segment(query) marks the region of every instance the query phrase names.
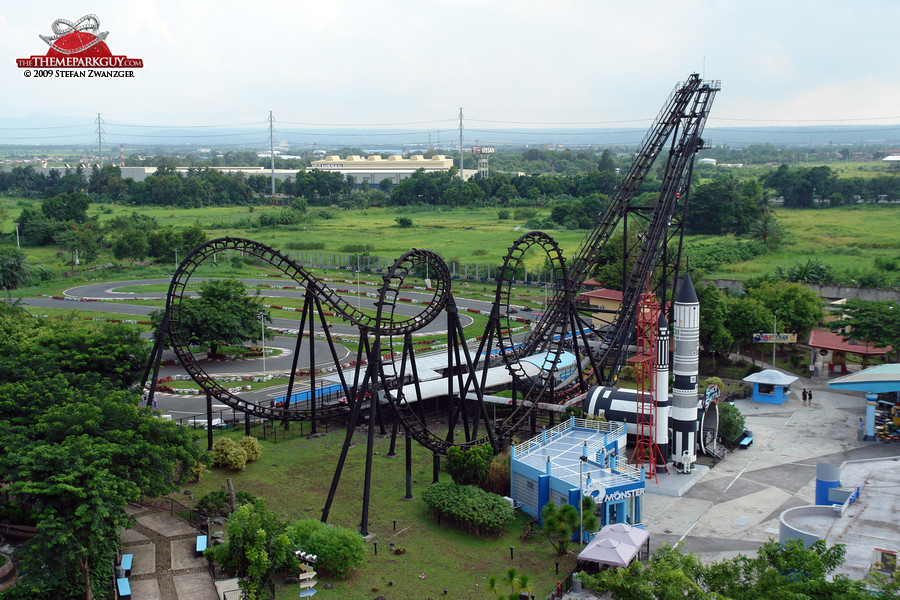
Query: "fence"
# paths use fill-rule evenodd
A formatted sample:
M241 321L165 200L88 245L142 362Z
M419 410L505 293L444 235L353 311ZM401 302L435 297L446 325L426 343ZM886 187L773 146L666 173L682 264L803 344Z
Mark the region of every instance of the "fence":
M249 435L261 440L275 442L302 437L311 430L311 426L303 421L282 421L264 420L257 418L251 418L249 431ZM235 409L220 409L212 412L213 429L221 429L245 427L244 413ZM177 424L197 429L206 429L208 424L206 413L177 419ZM328 420L323 418L317 420L317 424L328 433Z
M574 583L574 575L577 573L574 570L568 574L565 579L559 582L554 590L553 590L546 596L545 600L556 600L562 597L566 593L572 590Z
M190 525L205 535L209 536L209 525L207 519L196 511L188 507L173 499L165 497L161 498L146 498L143 495L136 505L143 507L153 508L166 511L173 515L183 519Z

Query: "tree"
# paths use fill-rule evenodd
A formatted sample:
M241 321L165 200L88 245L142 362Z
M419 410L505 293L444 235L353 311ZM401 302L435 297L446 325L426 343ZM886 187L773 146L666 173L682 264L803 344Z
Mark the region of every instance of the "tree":
M888 582L871 580L875 584L872 591L867 590L863 582L850 580L845 575L831 575L844 560L845 548L839 544L829 548L820 540L808 547L800 540L791 540L783 544L770 540L759 548L756 558L742 555L705 565L696 554L683 554L667 546L657 550L648 562L633 561L628 567L603 571L596 575L578 574L583 583L599 592L607 592L615 600L650 600L676 598L703 600L757 600L761 598L800 600L862 600L866 598L888 597L897 588Z
M87 209L91 202L90 196L80 192L73 192L66 194L60 194L47 199L42 202L41 208L45 217L51 220L60 221L73 221L80 224L84 223L88 220L87 213Z
M129 228L124 231L114 241L112 247L114 257L118 260L129 259L132 267L135 260L140 260L146 257L149 249L147 233L146 229L134 228Z
M745 419L738 409L732 404L728 402L718 402L719 422L719 433L722 439L730 441L734 440L743 432L745 425Z
M260 600L264 597L265 585L274 573L282 569L297 566L290 539L279 524L276 515L265 508L262 501L252 504L241 504L229 518L226 527L227 536L225 543L214 546L206 550L205 554L220 564L230 575L238 577L243 596L248 600Z
M0 289L6 290L9 300L9 292L16 289L27 282L30 275L30 269L27 263L26 256L21 250L11 248L7 249L0 249Z
M709 284L700 284L695 287L700 305L700 342L706 350L714 355L720 352L727 353L735 341L728 327L728 318L727 297L724 292Z
M728 298L726 303L727 309L727 324L730 333L739 350L746 344L751 343L753 339L753 334L767 331L772 319L772 314L761 301L751 297L744 297L740 298Z
M843 336L845 340L854 339L881 347L892 346L895 352L900 351L900 310L895 303L888 301L868 301L857 299L848 299L842 311L842 319L841 324L845 326Z
M758 299L777 317L780 330L795 332L799 335L805 335L824 318L824 312L822 308L822 301L817 294L802 284L783 281L763 282L759 286L749 288L747 293L752 298Z
M200 285L197 298L188 298L183 300L181 319L182 331L189 344L209 347L209 355L216 355L220 344L235 345L252 340L259 340L262 334L269 338L273 334L267 329L261 330L260 318L265 322L271 322L271 316L263 310L262 299L258 291L253 296L247 295L244 284L236 279L204 280ZM162 317L162 311L156 311L150 316L155 330L158 332Z
M565 554L569 543L572 541L572 537L580 531L580 521L581 515L576 507L569 504L558 507L551 500L543 508L541 512L542 526L542 531L560 555ZM593 512L594 502L591 497L585 496L582 500L582 508L585 531L594 531L598 525L598 521Z
M485 481L490 470L493 454L492 448L488 445L480 445L469 448L452 447L448 450L446 467L454 482L461 485L474 485L479 486Z
M783 231L775 216L770 212L766 212L758 219L751 224L749 230L750 235L755 239L763 243L767 248L771 248L775 246L780 242Z
M302 519L288 524L286 531L292 545L292 550L301 550L317 556L316 569L325 571L338 578L348 578L352 571L364 565L366 560L365 543L359 533L343 527L328 525L316 519Z
M133 360L126 355L137 349L126 335L121 350L114 350L123 326L107 327L68 321L49 324L19 315L0 315L0 449L0 481L6 481L12 504L37 527L37 535L26 543L20 555L20 589L28 589L33 597L92 598L94 590L105 590L122 527L130 521L124 507L144 495L159 496L175 489L177 467L206 461L193 431L163 420L142 404L139 394L119 390L140 375L140 364L146 362L145 344L134 334L144 352Z

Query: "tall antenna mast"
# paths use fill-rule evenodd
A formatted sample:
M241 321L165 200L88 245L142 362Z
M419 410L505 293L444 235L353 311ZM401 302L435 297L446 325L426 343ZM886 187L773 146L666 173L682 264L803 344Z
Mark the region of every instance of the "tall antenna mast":
M270 109L269 120L270 144L271 168L271 193L274 198L275 195L275 177L274 132L274 119L272 111Z
M97 137L99 157L99 166L102 171L103 166L102 143L103 139L102 136L103 132L102 127L103 122L101 118L101 114L97 112L97 118L95 122L97 125Z
M462 107L460 107L459 116L459 141L460 163L460 181L464 183L463 166L463 112Z

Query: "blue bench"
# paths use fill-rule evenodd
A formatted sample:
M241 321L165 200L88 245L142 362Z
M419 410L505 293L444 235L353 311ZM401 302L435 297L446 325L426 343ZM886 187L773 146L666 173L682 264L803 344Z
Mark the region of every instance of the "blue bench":
M118 596L119 600L131 600L131 593L130 586L129 582L127 578L118 578L116 581Z
M748 448L751 443L752 445L753 439L753 438L749 436L745 437L740 441L739 446L743 449L744 449Z
M122 559L120 565L124 571L125 576L127 577L131 575L132 566L133 560L133 554L123 554Z
M207 548L207 535L198 535L196 538L196 552L197 556L201 556Z

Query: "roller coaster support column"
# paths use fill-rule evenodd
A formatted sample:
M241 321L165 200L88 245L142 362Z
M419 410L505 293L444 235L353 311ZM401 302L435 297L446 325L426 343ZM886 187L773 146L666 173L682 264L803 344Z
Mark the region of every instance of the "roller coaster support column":
M156 337L153 348L142 379L142 389L147 383L150 374L151 364L153 369L153 375L150 381L150 386L147 397L146 404L149 408L153 406L156 386L158 379L165 338L168 337L169 319L167 311L163 316L159 330L156 333Z
M251 434L251 428L250 415L249 411L244 413L245 435L249 437Z
M207 391L206 396L207 427L207 432L208 446L207 451L212 451L213 443L212 408L212 394Z
M413 499L412 490L412 439L408 432L405 437L405 450L406 472L406 495L404 499L409 500Z
M398 421L395 415L392 421L392 428L390 444L389 450L386 456L391 457L396 456L395 448L396 444L396 440L398 431Z
M377 406L380 401L378 392L373 390L370 401L370 406L368 424L366 458L363 495L363 503L360 533L365 537L369 535L368 528L368 518L372 468L375 430L375 416L373 412L373 406Z
M434 451L433 456L433 483L437 483L439 481L440 465L440 454Z
M310 364L309 368L310 376L310 396L311 434L317 434L316 401L316 373L315 350L314 323L313 307L316 301L313 291L308 285L305 297L304 305L309 307L309 334L310 356ZM302 337L302 329L297 334Z

